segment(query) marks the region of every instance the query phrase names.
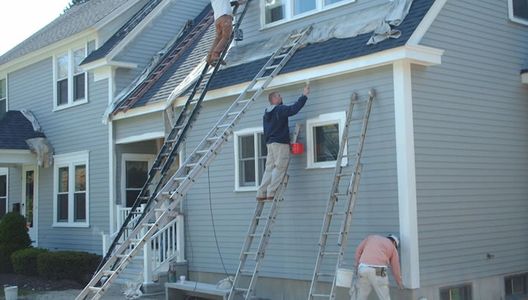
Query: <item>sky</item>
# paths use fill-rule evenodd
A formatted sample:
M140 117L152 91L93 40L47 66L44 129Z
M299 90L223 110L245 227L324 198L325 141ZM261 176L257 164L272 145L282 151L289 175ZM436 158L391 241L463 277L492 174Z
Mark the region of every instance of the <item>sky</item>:
M0 19L0 56L18 44L49 23L61 14L71 0L0 0L0 12L2 12Z

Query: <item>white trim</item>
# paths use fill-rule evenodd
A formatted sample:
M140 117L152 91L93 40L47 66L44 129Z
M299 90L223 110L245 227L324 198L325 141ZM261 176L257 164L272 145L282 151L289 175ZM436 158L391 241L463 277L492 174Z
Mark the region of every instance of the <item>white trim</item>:
M115 233L116 223L116 212L115 208L116 200L116 173L117 173L115 145L114 128L113 122L110 120L108 124L108 140L109 162L109 211L110 215L109 222L109 234ZM111 75L108 79L108 103L112 103L115 89L114 73L112 70Z
M6 101L6 113L9 109L9 105L8 88L8 77L7 75L5 76L0 76L0 81L5 80L5 91L6 95L5 96L5 100L4 98L0 99L1 101L2 99Z
M118 144L124 144L137 142L151 140L161 138L165 138L165 132L163 131L160 131L156 132L151 132L132 136L124 138L116 139L115 143Z
M394 85L395 122L398 186L399 220L401 247L402 275L405 288L416 289L420 287L419 249L418 244L417 213L416 177L415 162L413 112L412 99L411 63L408 61L400 61L395 63L393 67Z
M315 162L314 159L315 150L314 148L313 127L334 124L338 123L339 129L339 140L340 146L343 141L342 137L345 126L346 120L346 111L332 113L322 114L314 118L309 119L306 121L307 139L307 169L328 168L335 168L336 164L336 161L319 162ZM342 163L343 168L348 164L348 159L344 156ZM347 153L348 141L344 141L346 142L344 153Z
M82 69L86 71L90 71L101 68L110 67L132 69L138 68L138 64L134 63L127 62L121 61L117 61L111 60L106 57L99 59L89 63L81 65Z
M149 172L155 160L156 156L152 154L144 154L126 153L121 154L121 165L120 190L121 196L120 198L122 207L126 207L126 161L134 161L147 162L148 166L147 174Z
M263 134L263 127L253 127L244 129L234 132L234 150L235 172L235 183L234 192L240 192L257 191L259 183L258 181L259 171L258 161L259 159L259 147L257 138L259 134ZM244 136L251 136L252 134L254 138L255 168L255 186L240 186L240 173L239 169L240 165L239 160L239 137Z
M79 73L75 74L75 67L74 52L81 49L84 49L85 57L88 55L88 43L93 40L88 40L81 44L72 46L66 50L58 53L54 53L52 57L53 67L53 110L54 112L81 105L89 102L89 89L88 72L84 71L84 73ZM57 86L58 79L57 57L66 54L68 57L68 72L67 76L68 84L68 104L58 105L57 102L58 93ZM76 75L81 75L79 74L84 74L84 90L84 98L76 101L74 99L75 83L74 79Z
M90 199L89 188L90 184L89 167L89 151L82 151L66 154L54 155L53 178L53 218L52 227L89 227L90 209ZM75 165L85 165L86 171L86 218L85 222L74 222L74 204L73 206L75 187ZM69 195L68 216L68 222L57 222L57 213L58 175L58 169L61 167L68 167L69 176L68 191Z
M525 72L521 74L521 82L524 84L528 84L528 72Z
M36 157L29 151L31 150L16 150L4 149L0 149L0 165L19 164L35 164L36 162Z
M294 12L294 5L293 0L284 0L285 10L286 13L283 19L273 22L266 24L265 19L265 1L260 1L260 9L261 13L260 14L261 30L263 30L271 28L288 23L305 18L312 16L316 14L324 12L344 6L355 2L358 0L341 0L340 2L327 5L324 4L325 0L316 0L316 8L312 10L308 11L295 15Z
M94 27L95 29L99 30L106 26L106 25L115 19L138 3L141 0L139 0L128 1L127 4L122 5L117 8L109 14L95 24Z
M434 21L438 16L448 0L436 0L431 7L411 36L407 42L407 45L418 45L427 32Z
M1 176L5 175L6 177L6 214L10 211L9 204L9 168L0 168L0 176Z
M303 83L307 80L317 80L361 71L383 66L390 65L399 60L405 59L415 64L428 66L441 64L441 60L444 50L418 45L406 45L372 54L334 63L305 69L280 75L275 78L268 87L267 90L275 89L286 86ZM209 91L204 99L206 101L220 99L231 96L238 95L244 91L250 82L245 82L239 84ZM116 115L110 117L114 120L118 120L146 114L154 112L161 112L165 107L165 102L161 101L157 103L138 108L131 109L125 113L121 112ZM178 98L174 103L175 107L183 105L188 98L183 96ZM255 89L261 85L256 84Z
M528 19L525 19L517 17L514 15L513 6L513 0L508 0L508 13L509 19L513 22L518 23L524 25L528 25Z
M38 165L24 165L22 168L22 197L20 202L24 204L23 212L24 217L27 211L26 212L27 207L26 198L26 180L27 180L25 175L27 171L34 171L34 188L33 211L33 227L35 240L34 240L32 245L35 247L38 247L38 228L39 220L38 222L39 196L39 169ZM22 207L21 210L22 213Z

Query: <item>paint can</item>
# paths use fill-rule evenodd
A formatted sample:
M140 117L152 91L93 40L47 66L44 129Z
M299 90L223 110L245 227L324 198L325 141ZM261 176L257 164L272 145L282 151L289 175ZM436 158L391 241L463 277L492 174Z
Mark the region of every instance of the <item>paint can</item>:
M18 287L16 286L5 286L4 289L5 299L8 300L17 300L18 298Z
M347 288L351 288L354 275L354 270L350 269L343 268L339 268L338 270L337 268L336 281L336 286L341 287Z

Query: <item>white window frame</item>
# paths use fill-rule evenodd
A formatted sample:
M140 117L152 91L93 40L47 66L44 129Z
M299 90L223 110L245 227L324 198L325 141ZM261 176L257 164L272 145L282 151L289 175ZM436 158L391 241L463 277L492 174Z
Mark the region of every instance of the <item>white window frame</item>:
M505 276L504 279L505 285L508 280L513 280L514 278L523 277L524 281L525 280L527 280L528 274L528 273L518 273L520 274L516 274ZM526 294L515 294L507 295L505 290L505 295L506 299L517 296L521 295L522 296L526 296ZM523 284L527 285L528 283L527 281L525 281L525 283ZM512 289L513 291L513 286Z
M5 80L5 91L6 93L5 98L0 98L0 101L4 101L5 99L6 107L6 113L9 109L8 94L8 77L6 76L4 77L0 77L0 81Z
M0 168L0 176L6 176L6 197L5 201L6 209L6 214L10 211L9 206L9 169L7 168Z
M527 25L528 27L528 19L525 19L514 16L513 3L514 0L508 0L508 9L509 19L513 22L520 23L518 24Z
M470 283L466 283L468 284L462 284L460 285L443 287L439 289L439 298L441 298L442 291L445 290L450 290L448 291L455 289L466 288L470 288L471 297L475 296L474 295L473 285Z
M257 141L259 134L263 134L263 127L253 127L234 132L234 147L235 169L235 192L240 192L257 191L258 187L260 183L258 182L259 172L260 171L258 162L259 158L259 149ZM245 136L249 136L254 135L255 165L255 176L256 180L255 182L255 186L240 186L240 172L239 165L240 167L239 156L239 137Z
M53 186L53 220L52 227L80 227L85 228L89 227L90 211L90 194L89 151L82 151L78 152L65 154L54 155ZM75 183L75 167L79 165L85 165L86 171L86 220L83 222L74 222L74 205ZM68 222L57 222L58 212L57 198L58 192L58 184L59 180L58 175L58 170L63 167L68 167L69 176L68 189Z
M309 119L306 121L307 139L307 169L326 168L335 168L336 164L336 161L315 162L314 156L315 152L314 127L328 125L337 123L339 127L339 144L343 143L342 137L345 126L346 120L346 111L341 111L343 112L339 112L324 114L322 114L315 118ZM348 164L348 160L345 156L342 161L342 166L346 166ZM348 146L348 141L347 139L344 151L347 152Z
M80 100L74 101L74 79L75 75L74 56L74 52L82 48L84 48L86 58L88 55L88 45L91 41L91 40L83 43L70 48L64 51L58 53L53 56L53 111L58 111L69 108L88 103L89 96L88 93L89 88L88 87L88 72L84 72L85 80L84 86L85 90L84 99ZM58 76L58 66L57 68L58 57L63 55L67 53L68 59L68 100L67 104L58 105L57 100L58 94L57 83L59 79ZM77 75L82 74L78 73Z
M261 20L261 29L265 29L286 23L306 17L325 11L333 9L349 4L356 2L358 0L344 0L340 2L327 5L324 4L325 0L316 0L316 8L312 10L295 15L294 0L285 0L285 15L283 19L273 22L266 24L266 19L265 0L260 1Z
M121 194L121 205L126 208L126 161L134 161L147 162L149 171L150 171L155 159L155 155L147 154L122 153L121 162L121 182L120 186Z

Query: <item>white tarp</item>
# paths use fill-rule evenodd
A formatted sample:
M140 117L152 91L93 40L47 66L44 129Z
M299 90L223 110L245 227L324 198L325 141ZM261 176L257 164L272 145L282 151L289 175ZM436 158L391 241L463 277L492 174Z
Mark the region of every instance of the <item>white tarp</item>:
M28 139L25 141L29 148L32 153L36 154L37 158L38 165L41 167L48 168L53 164L53 156L54 150L52 146L49 142L45 137L38 137L36 138ZM42 132L42 129L38 121L31 111L27 110L21 110L21 112L24 116L32 125L33 131L38 132Z

